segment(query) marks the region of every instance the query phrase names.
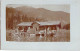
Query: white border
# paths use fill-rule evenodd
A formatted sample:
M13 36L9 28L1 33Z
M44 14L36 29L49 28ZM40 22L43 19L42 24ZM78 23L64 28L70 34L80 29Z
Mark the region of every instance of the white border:
M2 0L1 9L1 49L6 50L57 50L62 51L60 50L64 51L67 50L65 51L70 50L80 50L80 45L79 47L80 43L79 45L80 41L79 42L80 39L80 34L79 29L80 31L79 27L80 29L79 24L80 26L79 21L79 19L78 19L80 15L79 16L79 12L78 7L79 9L78 1L64 0ZM5 23L6 19L6 5L9 4L70 4L70 8L71 6L70 10L71 16L70 17L71 25L70 23L71 28L70 32L71 31L70 33L71 37L70 36L71 41L69 42L6 42L6 21Z

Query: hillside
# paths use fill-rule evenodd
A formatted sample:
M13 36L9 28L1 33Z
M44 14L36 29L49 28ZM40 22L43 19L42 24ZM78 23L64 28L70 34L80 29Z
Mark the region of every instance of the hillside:
M68 23L70 22L70 14L62 11L52 11L42 8L36 8L24 6L22 7L17 7L16 10L20 11L27 15L27 17L32 17L41 18L47 20L45 21L50 21L63 20ZM46 18L47 19L45 19L45 18Z
M39 21L61 21L62 25L67 24L71 23L70 22L70 13L68 13L61 11L53 11L42 8L35 8L27 6L23 6L21 7L14 8L8 7L6 7L6 21L7 25L6 23L7 26L5 26L9 29L14 29L12 28L16 27L17 24L21 22L27 22L36 21L34 20Z

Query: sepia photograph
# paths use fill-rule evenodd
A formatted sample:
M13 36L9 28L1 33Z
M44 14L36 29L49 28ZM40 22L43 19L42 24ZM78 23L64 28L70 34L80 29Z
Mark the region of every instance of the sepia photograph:
M43 4L39 5L39 4L34 5L30 5L14 4L8 4L6 7L6 41L19 42L70 42L70 5L66 4L60 4L62 5L58 4L60 5L56 4L58 5L54 4L45 4L41 5Z

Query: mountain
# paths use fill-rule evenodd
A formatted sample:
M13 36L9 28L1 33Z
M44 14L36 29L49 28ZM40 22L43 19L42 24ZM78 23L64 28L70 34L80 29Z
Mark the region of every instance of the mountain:
M37 21L61 21L61 22L62 25L66 24L70 24L70 13L68 13L61 11L53 11L42 8L35 8L27 6L21 6L23 7L18 7L14 8L10 7L6 7L6 27L7 29L11 29L16 28L16 25L22 22L31 22L36 20Z
M17 10L22 12L22 13L27 15L27 17L31 17L45 19L43 20L50 21L56 21L59 20L57 21L62 20L62 22L65 22L70 23L70 13L68 13L61 11L53 11L42 8L35 8L27 6L24 6L15 8Z

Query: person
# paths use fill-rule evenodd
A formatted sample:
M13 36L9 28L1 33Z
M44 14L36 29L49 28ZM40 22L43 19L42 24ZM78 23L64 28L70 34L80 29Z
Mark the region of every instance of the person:
M8 39L10 41L12 40L11 36L12 38L12 34L10 33L9 32Z

